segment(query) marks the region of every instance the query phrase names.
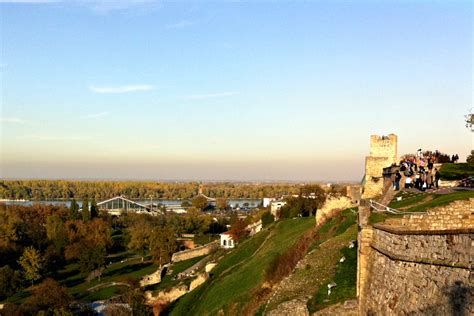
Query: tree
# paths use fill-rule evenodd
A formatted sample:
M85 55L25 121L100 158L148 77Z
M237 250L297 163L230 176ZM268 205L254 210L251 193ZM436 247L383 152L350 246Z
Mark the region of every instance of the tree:
M202 195L197 195L192 201L192 205L198 209L202 211L209 205L207 198Z
M173 230L169 227L162 228L157 228L152 231L150 244L150 248L154 261L160 264L160 266L171 261L171 255L175 252L176 248L176 243L175 234Z
M84 222L89 221L90 219L90 215L88 199L86 199L88 198L84 199L82 206L82 218Z
M471 152L469 156L467 157L466 162L470 164L474 164L474 150L471 150Z
M21 283L21 277L19 271L15 271L7 265L0 268L0 300L8 297L13 295L17 292L20 287Z
M91 202L90 211L90 218L92 219L98 217L99 213L98 215L98 209L97 204L94 198L93 198Z
M244 219L238 219L231 225L231 230L230 228L229 233L236 242L238 242L243 238L248 235L248 231L246 229L247 225Z
M24 303L31 314L36 314L40 311L44 311L49 314L60 315L70 314L68 311L68 307L71 299L66 288L59 285L59 283L52 279L48 278L31 289L31 296L26 299Z
M37 280L41 277L41 271L43 267L43 260L41 256L39 251L32 247L27 247L24 251L18 262L23 269L24 275L26 279L31 281L32 283Z
M228 202L226 198L218 198L217 200L217 204L216 204L218 209L222 210L226 210L228 205Z
M75 220L78 219L78 214L79 206L75 199L72 199L70 206L70 213L69 217L71 220Z
M143 261L146 254L150 247L150 243L151 227L149 222L144 221L138 222L129 227L128 231L130 236L130 240L128 244L129 249L136 252L141 255Z
M47 238L51 240L59 253L64 248L67 243L67 235L66 230L64 224L59 216L55 215L47 216L46 224L46 228Z
M265 227L274 222L274 217L271 213L271 212L268 211L264 213L263 214L261 218L263 227Z

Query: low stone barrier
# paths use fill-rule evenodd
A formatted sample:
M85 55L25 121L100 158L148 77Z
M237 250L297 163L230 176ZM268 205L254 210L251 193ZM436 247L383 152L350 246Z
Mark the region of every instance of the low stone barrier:
M215 251L219 246L218 240L210 243L203 246L197 247L193 249L190 249L174 253L171 260L173 262L177 262L182 261L209 254Z

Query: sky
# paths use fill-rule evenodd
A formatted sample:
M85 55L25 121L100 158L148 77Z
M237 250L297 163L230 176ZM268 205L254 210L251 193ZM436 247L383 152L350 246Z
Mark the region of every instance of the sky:
M458 154L463 162L473 146L473 134L464 127L463 119L473 106L473 7L470 1L179 1L172 2L147 0L98 1L0 0L1 55L0 60L0 178L15 178L198 180L235 180L360 181L364 172L364 158L368 155L370 135L398 134L399 154L415 152L419 148Z

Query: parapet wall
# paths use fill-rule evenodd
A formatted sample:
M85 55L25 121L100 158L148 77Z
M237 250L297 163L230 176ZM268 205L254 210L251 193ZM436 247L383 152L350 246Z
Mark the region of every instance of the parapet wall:
M177 262L186 260L205 255L210 254L210 253L215 251L218 247L219 246L217 241L215 241L200 247L195 247L197 248L182 251L174 253L171 260L173 262Z
M474 199L465 201L457 201L445 206L432 209L425 214L407 215L402 218L391 219L384 223L371 226L360 223L361 227L359 235L358 280L359 311L361 315L474 315L473 261L474 233Z

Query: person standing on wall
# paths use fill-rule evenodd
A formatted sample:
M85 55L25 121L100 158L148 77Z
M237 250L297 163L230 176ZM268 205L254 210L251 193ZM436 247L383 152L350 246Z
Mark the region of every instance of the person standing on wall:
M400 181L402 177L399 171L397 170L395 174L394 187L395 191L398 191L400 188Z

